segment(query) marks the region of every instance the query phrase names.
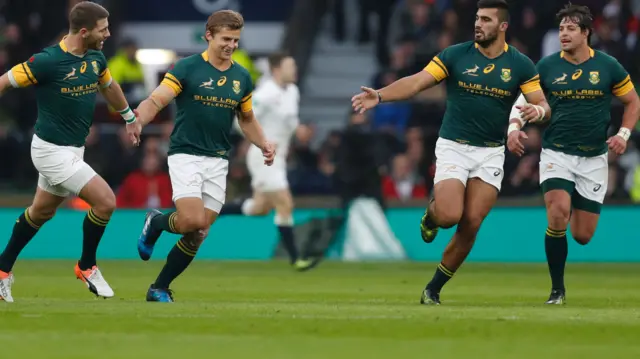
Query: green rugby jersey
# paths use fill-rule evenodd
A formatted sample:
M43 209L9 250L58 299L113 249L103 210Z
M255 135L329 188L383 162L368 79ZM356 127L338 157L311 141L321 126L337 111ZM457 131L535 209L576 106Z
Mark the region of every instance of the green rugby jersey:
M169 155L180 153L201 156L226 158L231 147L229 137L236 111L248 112L252 110L252 98L253 84L248 71L234 62L226 71L221 71L210 64L207 51L179 60L172 69L167 72L162 83L174 90L176 94L177 116L174 129L171 135L170 142Z
M543 147L572 155L587 157L597 156L607 152L607 131L611 118L610 112L612 97L626 95L635 88L628 73L616 59L602 52L590 49L590 59L578 65L571 63L564 58L564 53L560 52L543 58L537 65L541 78L542 87L545 92L552 110L551 120L543 135Z
M35 134L40 138L55 145L80 147L84 145L94 118L96 95L100 87L108 87L112 81L105 57L101 51L90 50L83 56L75 56L68 51L63 39L59 44L46 48L41 52L34 55L25 62L14 66L9 72L9 78L13 87L20 87L35 86L38 109L38 116L35 126Z
M447 89L446 109L439 135L443 138L465 144L482 147L496 147L504 144L511 108L520 91L525 94L540 90L539 77L532 61L516 49L505 44L504 53L493 59L489 59L480 52L475 42L465 42L447 48L437 55L425 68L438 81L445 81Z

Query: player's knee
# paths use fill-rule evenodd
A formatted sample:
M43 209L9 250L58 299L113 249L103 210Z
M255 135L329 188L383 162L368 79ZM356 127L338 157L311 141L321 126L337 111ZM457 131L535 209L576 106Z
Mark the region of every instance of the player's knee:
M96 203L93 207L95 213L103 218L109 218L116 209L116 199L115 194L111 191L109 191L104 194Z
M587 245L591 240L593 236L593 234L588 231L580 230L572 230L572 236L577 243L581 245Z
M181 232L184 233L199 232L197 231L202 230L208 228L208 224L206 222L206 218L204 212L200 214L192 214L185 216L181 218L179 216L179 227Z
M462 210L457 208L453 206L440 205L436 207L435 213L436 212L435 216L438 225L442 228L450 228L454 226L460 222L462 215Z
M553 201L548 204L547 208L549 221L549 225L555 228L566 228L570 218L571 212L570 205L559 201Z
M56 213L57 209L55 208L47 208L32 206L28 210L28 214L31 220L38 224L42 224L48 221L54 217Z

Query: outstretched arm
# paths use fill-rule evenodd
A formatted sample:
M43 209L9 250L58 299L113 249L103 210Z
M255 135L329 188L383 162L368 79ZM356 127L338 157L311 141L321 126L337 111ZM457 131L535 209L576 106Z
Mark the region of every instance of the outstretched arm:
M179 91L168 85L163 81L152 93L148 98L141 102L136 110L138 118L142 126L145 126L153 120L161 110L165 108L179 93Z
M440 56L447 56L442 53L438 56L435 56L429 64L421 71L413 75L404 77L379 90L375 90L367 87L361 87L362 92L352 98L352 106L355 111L362 113L376 106L382 102L389 102L405 100L414 96L420 92L436 85L449 76L449 73L446 64L441 60Z

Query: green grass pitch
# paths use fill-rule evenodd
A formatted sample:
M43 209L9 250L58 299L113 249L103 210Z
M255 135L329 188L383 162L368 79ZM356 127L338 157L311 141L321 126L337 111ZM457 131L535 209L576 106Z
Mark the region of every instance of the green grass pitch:
M368 358L514 358L640 358L640 265L569 264L567 276L568 302L566 306L543 306L549 291L546 265L490 264L466 264L442 292L443 305L436 308L418 305L421 290L434 271L434 263L348 263L326 262L308 273L295 273L283 262L209 262L197 261L174 284L176 304L144 303L145 292L164 262L102 261L101 268L116 292L116 298L108 300L94 298L73 275L73 261L20 261L15 269L14 304L0 302L0 347L3 358L93 359L198 358Z

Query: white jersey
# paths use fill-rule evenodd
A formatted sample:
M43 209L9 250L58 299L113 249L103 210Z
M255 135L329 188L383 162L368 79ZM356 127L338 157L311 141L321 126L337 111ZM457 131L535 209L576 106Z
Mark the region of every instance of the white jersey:
M260 123L265 133L267 140L273 142L277 147L276 153L278 157L286 158L288 152L290 141L299 123L299 106L300 96L298 88L295 84L290 84L285 88L281 87L272 79L267 79L254 90L252 98L254 112L257 119Z

